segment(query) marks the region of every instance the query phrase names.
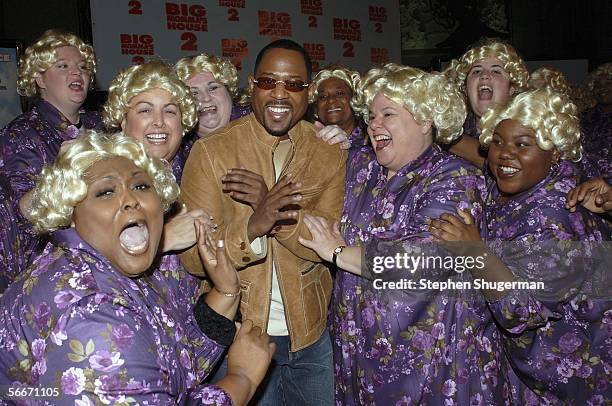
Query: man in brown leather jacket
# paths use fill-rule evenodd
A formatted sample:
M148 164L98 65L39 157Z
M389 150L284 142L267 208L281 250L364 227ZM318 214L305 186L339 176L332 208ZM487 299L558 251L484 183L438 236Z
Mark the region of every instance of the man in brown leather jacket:
M298 236L311 239L303 220L305 212L325 217L332 221L340 218L343 199L346 152L315 137L316 127L302 119L307 109L307 90L311 77L311 63L302 46L283 38L262 49L257 57L254 77L248 77L253 113L235 121L194 145L183 172L182 199L189 209L202 208L210 214L218 225L217 238L224 240L228 256L239 271L241 282L241 292L220 292L229 295L241 294L241 314L266 330L277 347L268 375L254 400L260 404L333 405L333 374L331 345L326 323L332 285L329 269L315 253L298 242ZM196 247L181 254L181 260L190 273L204 275Z

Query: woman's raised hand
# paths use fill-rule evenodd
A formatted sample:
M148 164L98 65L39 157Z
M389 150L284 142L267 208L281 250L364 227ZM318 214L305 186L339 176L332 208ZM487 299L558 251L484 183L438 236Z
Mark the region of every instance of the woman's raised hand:
M209 233L215 230L217 226L209 215L202 209L198 209L187 211L187 207L183 205L181 211L164 224L163 238L162 243L162 252L166 252L185 249L194 245L197 241L195 220L202 222Z
M323 259L327 261L331 261L334 250L341 245L346 245L346 244L340 232L338 222L335 222L331 227L326 218L311 215L306 213L303 220L312 236L312 240L307 240L302 237L299 237L299 242L306 247L313 250Z
M195 223L197 238L198 249L200 256L208 277L213 284L215 289L220 293L238 295L240 290L240 286L238 274L235 268L231 263L225 252L223 240L219 240L215 245L210 233L206 228L206 224L200 219L196 219Z

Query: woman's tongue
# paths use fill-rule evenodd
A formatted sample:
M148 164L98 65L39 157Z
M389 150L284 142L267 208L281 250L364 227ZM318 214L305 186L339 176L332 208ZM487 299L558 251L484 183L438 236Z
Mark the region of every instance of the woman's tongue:
M385 148L386 147L391 143L391 139L384 139L386 140L382 140L376 141L376 150L380 150Z
M121 246L127 251L132 254L140 254L146 251L148 243L149 236L148 229L146 225L137 225L126 228L122 231L119 237Z
M482 100L491 100L492 98L492 91L491 91L487 89L482 89L484 90L479 90L478 95L479 99Z

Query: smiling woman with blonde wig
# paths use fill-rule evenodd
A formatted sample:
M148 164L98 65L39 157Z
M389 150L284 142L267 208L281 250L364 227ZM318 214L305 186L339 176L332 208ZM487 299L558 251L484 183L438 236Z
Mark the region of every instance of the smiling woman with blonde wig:
M153 61L140 65L135 65L122 71L114 78L109 87L109 95L103 109L103 117L105 125L110 129L120 129L126 113L130 106L130 101L136 96L143 92L153 89L161 89L169 93L179 106L182 115L181 119L184 133L192 128L197 122L196 106L195 101L188 90L173 71L171 66L161 61Z
M147 152L153 156L165 159L172 164L173 172L180 183L183 166L190 150L183 142L183 136L197 124L197 103L188 89L169 65L161 61L152 61L141 65L134 65L120 72L110 84L108 97L103 109L103 120L109 130L120 130L143 143Z
M544 88L520 93L508 105L489 110L481 119L481 142L488 147L488 167L492 177L487 177L486 225L481 232L488 247L483 253L486 259L482 270L472 270L473 277L489 282L540 282L543 287L536 289L483 290L490 311L501 334L504 354L500 367L508 371L510 404L597 404L609 397L607 362L602 360L609 359L609 344L604 344L610 335L606 322L610 309L607 293L598 294L600 277L608 273L609 264L597 267L598 242L611 240L611 230L607 222L579 205L573 213L565 208L565 195L577 185L578 172L574 162L581 157L580 132L574 106L567 95ZM450 215L431 222L433 234L444 241L458 241L467 246L478 246L482 238L477 223L468 213L458 213L460 217Z
M576 114L576 107L567 94L556 92L551 89L545 88L518 95L508 106L499 106L489 111L481 119L479 125L481 129L480 142L487 147L491 144L496 126L503 120L516 120L523 126L531 129L534 133L538 147L544 151L557 150L560 158L578 162L582 156L582 148L580 144L580 129Z
M411 113L415 121L419 124L423 124L429 121L434 130L432 140L442 144L446 144L451 142L461 135L461 127L466 115L465 105L461 101L461 96L453 85L441 74L429 74L415 68L407 67L391 63L385 66L384 70L373 69L363 77L362 95L364 102L364 106L370 106L380 91L386 98L400 105ZM369 121L369 114L365 119Z
M366 404L474 404L497 403L503 396L503 376L495 364L500 353L491 318L487 316L486 301L468 293L451 294L437 290L381 289L372 279L388 280L385 273L375 275L372 271L372 257L388 255L379 246L390 246L401 251L427 254L433 238L429 230L429 220L445 213L454 213L459 209L470 211L480 220L483 208L484 180L480 171L464 160L441 149L435 141L449 142L460 135L467 109L458 90L441 74L389 63L384 67L370 70L362 79L362 92L367 108L368 133L371 145L362 146L348 161L343 212L339 227L328 223L323 218L306 215L305 221L312 235L312 240L299 239L301 243L317 252L320 257L337 265L330 315L336 377L336 403L349 405ZM462 280L468 276L452 269L438 270L420 268L415 275L406 269L397 271L403 280ZM466 353L467 342L482 342L487 344ZM363 252L368 261L362 262Z
M324 125L337 125L347 134L351 145L357 148L367 143L366 127L357 112L363 108L359 90L360 84L360 74L341 65L331 65L317 72L309 87L309 100L314 117Z

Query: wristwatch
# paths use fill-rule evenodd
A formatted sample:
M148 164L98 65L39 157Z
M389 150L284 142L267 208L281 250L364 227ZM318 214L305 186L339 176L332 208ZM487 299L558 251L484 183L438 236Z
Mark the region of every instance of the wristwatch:
M337 266L337 258L340 253L341 253L346 246L344 245L338 245L334 250L332 256L332 262L334 266Z

